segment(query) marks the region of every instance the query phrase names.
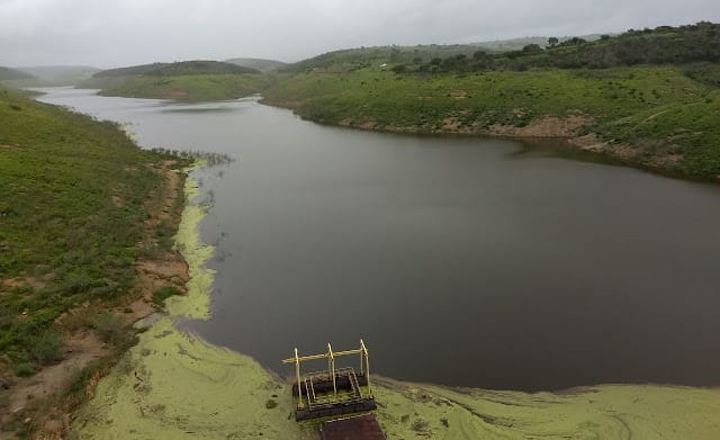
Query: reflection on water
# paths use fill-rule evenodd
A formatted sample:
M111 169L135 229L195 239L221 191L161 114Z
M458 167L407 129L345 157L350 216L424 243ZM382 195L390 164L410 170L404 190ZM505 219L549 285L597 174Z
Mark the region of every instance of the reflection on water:
M630 169L535 154L517 156L521 144L497 140L398 136L319 126L300 120L287 111L263 106L251 99L217 104L179 105L157 101L94 97L82 91L54 91L42 98L116 121L130 122L144 146L211 151L232 155L238 161L198 173L204 198L215 202L202 228L204 240L217 246L211 265L218 270L211 321L192 323L192 327L211 341L250 354L269 367L284 373L279 362L296 346L305 352L322 351L328 341L338 348L354 347L361 336L366 340L378 372L402 379L494 388L543 389L609 382L658 382L703 385L720 385L719 273L715 261L720 242L720 187L674 180Z

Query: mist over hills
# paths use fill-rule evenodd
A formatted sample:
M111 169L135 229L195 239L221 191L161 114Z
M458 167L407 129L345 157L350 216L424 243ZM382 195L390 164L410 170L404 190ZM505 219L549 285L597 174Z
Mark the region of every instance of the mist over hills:
M270 59L254 58L246 58L241 57L224 60L224 62L234 64L236 65L253 69L263 72L268 72L275 71L282 68L288 64L288 63Z
M15 80L20 80L33 79L34 77L33 75L23 71L16 69L5 67L0 66L0 81Z

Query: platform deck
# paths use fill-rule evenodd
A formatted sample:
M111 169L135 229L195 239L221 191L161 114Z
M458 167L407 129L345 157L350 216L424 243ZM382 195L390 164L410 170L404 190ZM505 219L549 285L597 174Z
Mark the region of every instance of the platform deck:
M320 434L321 440L386 440L386 439L375 416L371 414L330 421L322 424L320 428Z

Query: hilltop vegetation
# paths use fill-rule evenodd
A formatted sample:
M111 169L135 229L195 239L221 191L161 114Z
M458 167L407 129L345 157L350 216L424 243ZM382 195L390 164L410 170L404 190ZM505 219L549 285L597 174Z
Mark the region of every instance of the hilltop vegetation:
M261 72L269 72L277 70L287 66L287 63L279 61L267 59L251 58L234 58L223 61L240 66L249 68L257 70Z
M401 64L412 63L418 65L438 57L452 57L460 55L468 56L477 50L477 45L428 45L406 46L388 46L348 49L329 52L294 64L287 65L282 71L293 72L300 72L314 70L322 70L340 72L380 65L385 63L394 64Z
M355 48L333 51L292 64L288 64L278 70L289 72L299 72L313 70L346 71L380 65L386 63L395 65L400 64L407 64L417 66L430 62L435 59L454 58L471 58L473 54L479 51L489 54L494 54L521 49L529 44L547 45L548 37L526 37L512 39L463 44L443 45L384 46ZM590 35L583 38L590 42L599 39L601 35ZM558 41L567 41L572 37L561 37Z
M655 29L632 30L614 37L605 34L598 40L591 42L578 37L563 41L548 39L549 46L545 49L534 43L526 45L520 50L496 54L492 54L479 50L469 57L462 54L443 58L436 58L422 65L403 64L395 67L399 71L438 72L462 72L496 70L515 70L520 71L543 68L587 68L596 69L647 64L683 64L701 62L720 62L720 25L706 22L678 27L661 26Z
M545 47L550 45L549 40L553 37L541 36L536 36L534 37L525 37L491 41L476 43L477 50L485 50L489 52L507 52L521 50L528 45L535 44L541 47ZM587 41L594 41L599 39L603 36L599 34L594 34L577 37ZM557 37L558 43L570 40L575 37L563 36L565 37Z
M324 123L387 131L423 133L450 133L568 138L578 147L612 156L633 164L699 178L717 179L720 174L720 64L713 62L676 64L672 61L718 60L717 25L702 23L697 25L627 33L616 38L604 38L595 43L570 42L560 47L516 58L503 54L486 56L498 64L534 59L538 66L531 69L482 69L465 58L465 67L459 68L444 61L432 63L435 68L424 69L418 64L391 69L376 65L344 71L317 70L281 76L264 94L267 103L289 107L305 118ZM604 54L598 61L614 59L619 65L634 59L629 46L661 64L590 69L558 68L569 60Z
M98 72L89 80L81 83L79 87L101 89L99 94L106 96L117 96L139 98L171 99L191 101L234 99L251 95L258 92L270 82L271 78L263 75L257 70L228 63L212 61L188 61L176 63L159 63L114 69Z

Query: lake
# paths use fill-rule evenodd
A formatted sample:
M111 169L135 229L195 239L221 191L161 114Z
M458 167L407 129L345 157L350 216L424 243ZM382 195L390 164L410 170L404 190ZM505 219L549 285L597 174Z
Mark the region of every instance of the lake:
M527 148L519 142L478 138L401 136L322 126L299 119L289 111L261 105L254 98L218 103L190 104L94 96L92 90L52 89L39 100L67 106L103 119L130 123L141 146L225 153L236 159L233 163L194 173L201 184L201 201L213 204L201 227L203 240L217 247L209 266L218 271L212 296L212 317L207 321L184 324L208 340L254 357L283 376L293 372L279 363L297 347L305 354L325 351L327 341L337 350L355 348L362 336L369 347L374 371L397 379L497 389L545 390L603 383L669 383L691 385L720 385L720 272L716 259L720 251L720 186L676 180L629 168L573 160Z

